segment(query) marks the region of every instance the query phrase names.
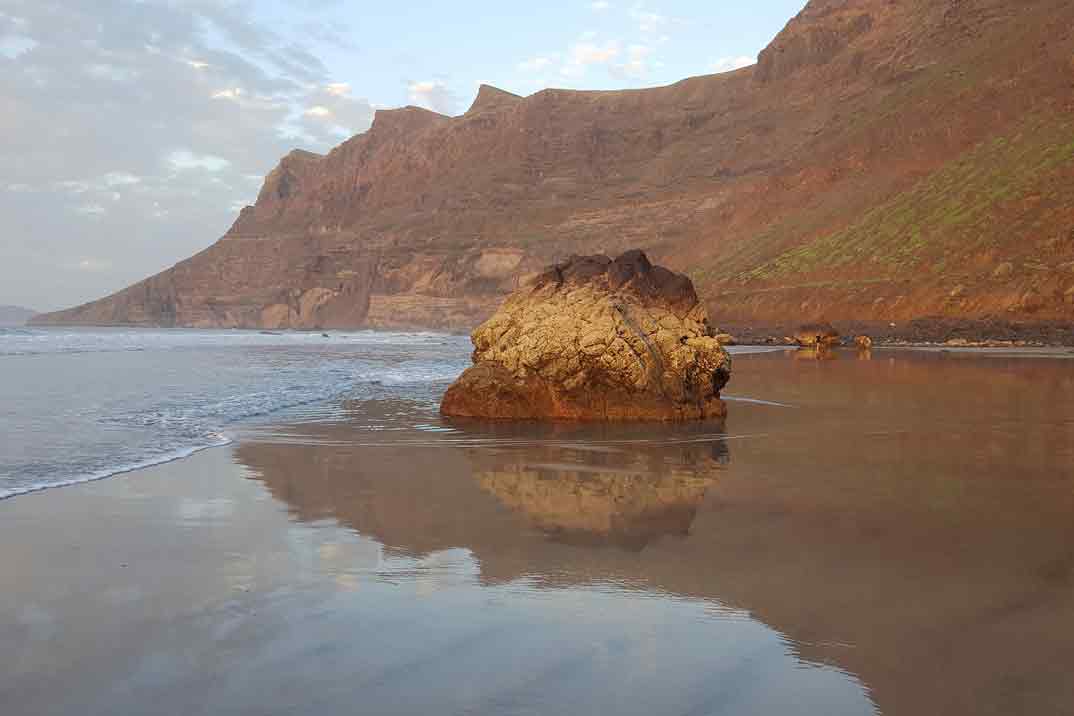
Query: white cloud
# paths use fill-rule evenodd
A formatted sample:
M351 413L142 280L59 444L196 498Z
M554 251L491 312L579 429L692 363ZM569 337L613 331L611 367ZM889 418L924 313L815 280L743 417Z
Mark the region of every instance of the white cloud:
M555 56L540 55L529 59L519 63L517 66L520 71L527 72L539 72L544 70L551 66L555 61Z
M641 6L636 6L630 10L630 15L636 22L639 30L644 33L654 32L659 30L669 23L669 18L660 13L643 9Z
M724 57L712 62L709 67L710 71L714 73L721 73L730 72L745 67L756 64L756 58L747 56L737 56L733 57Z
M427 81L412 81L407 84L409 103L443 114L453 114L458 100L448 87L438 80L429 80Z
M635 43L624 47L618 39L597 40L597 32L590 31L580 35L577 40L561 53L544 53L520 62L516 68L521 72L536 76L526 80L526 84L541 89L549 86L549 73L554 73L558 78L551 80L558 86L566 88L581 86L589 69L595 67L604 67L615 77L638 79L646 76L655 68L663 66L660 62L654 60L652 44Z
M0 55L12 59L16 59L21 55L32 50L39 44L31 38L19 35L5 35L0 37Z
M220 172L230 167L231 162L221 157L205 154L196 154L188 150L178 150L171 153L167 160L172 169L176 171L193 170L204 170L210 172Z
M83 258L74 265L79 271L96 272L105 271L112 267L112 262L105 259L95 258Z
M112 187L118 187L135 185L141 183L141 178L126 172L109 172L104 175L102 179L105 186Z
M614 73L622 76L634 78L641 78L648 74L654 63L651 63L649 59L653 49L645 45L635 44L628 48L626 61L613 67Z
M321 85L305 97L306 108L292 121L291 131L298 137L303 137L322 145L331 145L368 128L372 120L374 109L370 103L363 99L352 97L349 83L338 82Z
M373 115L369 102L350 95L316 55L331 42L319 9L294 9L296 24L279 24L256 3L245 0L133 1L0 0L0 152L7 172L0 183L0 211L8 233L0 244L0 284L8 301L57 308L110 293L199 250L221 235L234 219L235 204L251 203L264 176L284 154L297 146L323 152L350 134L367 129ZM86 255L113 262L110 269L79 270L78 261ZM62 271L34 272L26 268L54 263L66 256ZM313 107L325 107L332 116L306 117L304 111Z
M98 204L85 204L75 208L76 213L95 218L102 216L107 213L107 210L102 206Z
M595 11L603 11L611 8L611 3L604 0L597 0L590 4L590 8Z
M594 65L609 64L620 54L619 42L613 40L605 43L603 45L587 41L581 41L576 43L569 49L566 60L560 68L560 74L565 77L578 77L584 74L588 66Z
M215 92L211 95L213 99L223 99L238 100L243 94L243 90L240 88L231 88L223 90Z
M85 193L90 190L90 185L86 182L74 180L65 180L54 183L54 188L76 195Z
M589 42L581 42L574 45L571 50L570 59L571 63L582 65L606 63L615 58L619 53L618 43L613 41L602 46Z

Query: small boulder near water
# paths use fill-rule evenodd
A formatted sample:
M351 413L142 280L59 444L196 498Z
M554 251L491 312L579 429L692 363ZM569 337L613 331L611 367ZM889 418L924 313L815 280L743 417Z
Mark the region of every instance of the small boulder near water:
M440 408L446 416L510 419L650 420L690 420L726 416L726 407L719 394L731 374L731 359L710 329L707 313L688 277L651 264L642 251L630 251L613 260L606 256L573 257L544 271L527 285L509 296L494 316L473 331L473 363L446 392Z
M794 334L794 340L800 347L830 347L838 344L841 335L830 323L821 322L802 325Z

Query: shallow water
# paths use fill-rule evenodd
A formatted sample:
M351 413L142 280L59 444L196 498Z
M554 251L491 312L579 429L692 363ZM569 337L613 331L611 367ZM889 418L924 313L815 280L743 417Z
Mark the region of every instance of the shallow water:
M465 337L428 333L273 333L252 331L34 328L0 330L0 499L32 491L104 478L124 471L182 457L208 447L226 444L239 426L271 419L314 420L331 416L343 399L363 399L387 385L398 395L420 395L428 401L466 366L469 347Z
M647 425L498 424L440 420L427 396L392 391L329 401L316 419L242 424L231 446L106 482L16 498L0 508L0 648L9 667L0 677L3 714L132 712L151 703L155 713L800 714L963 714L1070 713L1074 705L1074 427L1074 364L1064 359L875 350L867 360L848 352L827 361L785 352L737 357L727 424Z

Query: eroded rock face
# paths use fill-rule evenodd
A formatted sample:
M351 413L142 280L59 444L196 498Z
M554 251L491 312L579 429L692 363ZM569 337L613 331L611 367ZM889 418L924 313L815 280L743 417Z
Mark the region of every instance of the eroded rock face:
M690 279L650 263L644 253L632 250L613 260L605 256L574 257L541 273L527 286L511 294L496 314L473 332L474 364L446 392L440 409L448 416L523 419L557 418L591 420L685 420L724 416L727 410L718 393L730 377L731 359L712 333L704 305L699 302Z

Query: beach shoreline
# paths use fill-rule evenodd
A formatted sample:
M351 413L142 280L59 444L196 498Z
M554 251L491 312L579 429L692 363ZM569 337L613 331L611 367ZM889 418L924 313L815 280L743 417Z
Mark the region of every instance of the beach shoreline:
M0 640L8 667L0 679L5 715L131 712L152 703L157 713L340 711L359 703L375 713L417 714L443 709L481 713L658 712L747 707L773 713L896 714L1041 712L1074 701L1063 658L1074 611L1069 595L1072 488L1074 383L1065 360L975 352L878 350L869 358L840 349L830 361L802 360L796 351L770 350L737 359L726 424L638 425L508 424L438 421L424 401L392 396L357 402L330 420L278 421L243 427L232 444L109 479L0 501Z

